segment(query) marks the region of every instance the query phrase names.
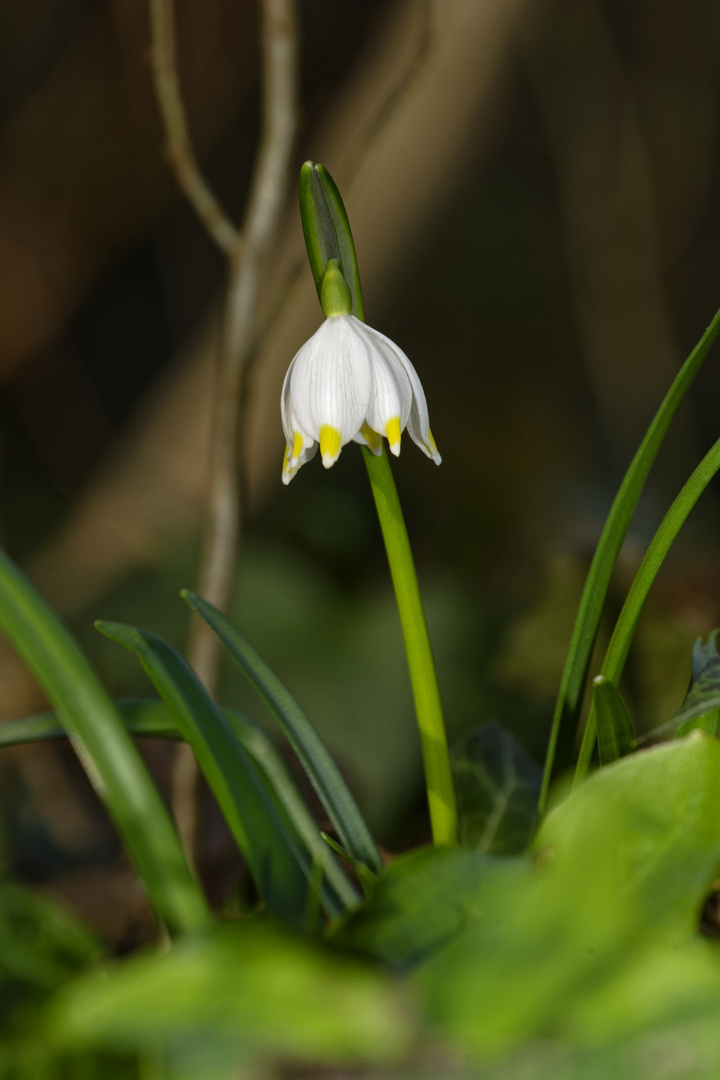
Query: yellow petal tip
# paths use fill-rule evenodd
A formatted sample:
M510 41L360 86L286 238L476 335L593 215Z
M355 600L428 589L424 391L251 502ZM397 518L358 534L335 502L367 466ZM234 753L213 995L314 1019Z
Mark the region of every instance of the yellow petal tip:
M401 426L399 417L392 417L385 426L385 432L391 452L396 456L400 454L401 434Z
M338 430L329 425L321 425L319 436L320 451L324 467L328 468L332 466L339 456L341 449L341 435Z

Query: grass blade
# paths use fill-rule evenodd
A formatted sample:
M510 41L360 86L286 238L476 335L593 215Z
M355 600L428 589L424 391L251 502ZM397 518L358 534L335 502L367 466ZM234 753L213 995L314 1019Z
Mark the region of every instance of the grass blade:
M357 892L330 852L316 823L276 747L266 733L250 720L233 710L221 709L222 713L236 736L250 755L267 793L284 819L286 827L295 833L296 841L307 849L307 863L319 866L323 873L324 907L331 919L360 902ZM121 699L113 702L126 730L133 735L178 740L182 738L178 725L165 702L159 699ZM56 713L48 712L0 723L0 748L31 742L66 737L66 732Z
M556 762L562 768L568 763L579 722L584 690L593 648L611 576L645 482L673 418L720 331L720 309L679 372L659 408L626 473L602 531L584 588L562 677L549 740L539 806L540 813L544 810L551 778L556 773Z
M355 889L329 850L316 823L291 777L281 756L270 738L257 726L235 711L224 709L224 714L237 737L251 756L271 796L276 798L278 808L283 815L287 828L294 829L308 850L311 862L322 870L324 876L323 885L324 904L327 914L332 918L357 905L360 899Z
M304 852L293 845L293 840L274 804L266 792L247 752L235 736L223 714L187 663L173 647L152 633L120 624L100 621L95 625L103 634L136 653L143 667L171 712L184 739L190 744L252 874L259 893L272 913L298 926L304 925L307 908L308 883L313 867L304 863Z
M276 718L308 776L343 843L353 857L376 873L382 872L382 859L356 804L336 765L310 721L286 688L240 632L224 614L190 590L184 590L182 595L192 609L204 619L224 644Z
M156 912L171 933L198 931L212 922L204 896L189 867L165 805L139 753L97 677L68 631L11 561L0 552L0 626L50 699L93 785L105 805L124 842Z
M701 494L720 468L720 442L719 438L691 475L665 516L647 550L633 581L613 631L600 673L618 687L634 634L648 594L670 547ZM584 734L575 775L575 783L584 779L590 768L597 730L595 710L591 707Z

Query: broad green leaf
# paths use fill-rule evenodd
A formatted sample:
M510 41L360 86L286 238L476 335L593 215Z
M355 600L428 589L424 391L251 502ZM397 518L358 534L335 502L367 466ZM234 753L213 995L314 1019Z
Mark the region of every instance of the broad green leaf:
M720 865L720 743L698 734L687 739L631 755L594 773L585 784L549 814L537 839L536 863L520 861L490 867L473 919L412 975L439 1029L478 1058L512 1052L533 1039L556 1039L576 1047L623 1040L651 1027L720 1010L720 959L710 943L698 939L696 930L703 901Z
M350 290L352 298L352 314L363 321L364 312L360 280L353 238L344 204L336 184L324 166L307 161L301 167L299 185L300 209L304 236L309 260L319 299L321 295L322 284L328 262L332 259L338 260L342 274Z
M584 844L581 821L615 811L624 824L614 853L628 888L636 891L648 917L668 919L687 933L697 926L702 902L720 869L720 743L698 732L688 737L638 752L593 773L585 783L549 814L538 835L537 845L557 851L567 846L570 858L574 844Z
M99 622L95 624L102 633L136 653L143 667L170 710L185 740L189 743L245 858L259 893L271 912L297 924L303 924L307 908L307 883L312 873L312 866L301 866L304 852L293 848L292 838L275 806L266 792L247 752L233 733L226 719L190 667L174 648L155 635L136 628L109 622Z
M98 679L72 637L16 567L0 553L0 626L51 700L96 791L106 805L136 867L155 910L171 932L192 931L207 927L212 920L204 897L191 872L164 803L140 755Z
M394 860L375 884L368 900L338 923L333 929L332 940L342 946L402 969L417 963L445 944L481 910L484 885L497 871L498 866L515 865L509 861L503 863L464 849L434 846L417 849Z
M253 920L223 926L211 935L194 943L184 942L169 953L144 956L78 981L57 998L48 1021L48 1036L60 1047L90 1046L163 1049L172 1057L223 1044L231 1049L237 1064L255 1058L341 1066L391 1062L407 1052L414 1034L413 1016L401 987L381 971L313 940L297 937L266 923Z
M181 594L192 609L205 620L222 642L248 678L251 684L275 717L307 774L336 829L343 844L354 858L364 863L376 874L382 870L382 859L354 799L328 751L308 718L286 688L240 632L226 616L193 592L186 590Z
M602 530L583 591L559 690L549 742L540 801L540 812L544 809L552 777L566 768L569 763L577 731L591 657L612 573L648 475L672 421L720 331L720 309L678 373L653 419L624 477Z
M593 700L596 716L598 749L600 764L606 765L632 752L637 744L633 725L624 701L618 689L605 676L599 675L593 681Z
M523 852L530 844L534 831L542 772L511 733L495 723L486 723L473 728L453 747L452 764L459 811L459 827L461 844L487 854L514 855Z

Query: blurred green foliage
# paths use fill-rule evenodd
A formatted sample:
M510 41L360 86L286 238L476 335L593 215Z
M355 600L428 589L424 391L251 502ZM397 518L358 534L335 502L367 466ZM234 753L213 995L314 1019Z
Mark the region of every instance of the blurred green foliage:
M529 856L501 858L460 849L424 848L393 861L362 906L345 917L326 941L301 937L261 917L234 923L159 952L103 966L57 991L43 1017L36 1013L34 1029L58 1063L87 1053L88 1077L113 1075L92 1069L93 1060L155 1062L156 1076L179 1080L193 1076L216 1080L259 1075L280 1078L322 1066L364 1067L364 1075L398 1079L410 1077L583 1080L608 1075L647 1080L664 1075L690 1080L712 1080L720 1067L720 1042L715 1021L720 1003L720 963L715 944L697 936L698 917L720 866L720 742L697 734L606 766L551 811ZM45 930L47 966L37 961L20 978L48 993L74 968L98 960L92 942L45 908L42 919L62 931Z

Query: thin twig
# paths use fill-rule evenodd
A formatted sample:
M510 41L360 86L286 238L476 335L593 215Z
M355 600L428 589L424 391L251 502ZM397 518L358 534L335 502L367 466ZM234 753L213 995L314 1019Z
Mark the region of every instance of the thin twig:
M293 0L262 0L263 26L263 132L242 231L243 245L231 263L221 347L221 360L213 428L210 521L200 578L200 594L223 609L229 596L239 527L238 468L238 424L243 372L254 344L256 303L261 266L275 228L285 188L295 131L296 69L296 32ZM212 683L215 663L206 661L206 650L217 653L216 638L198 621L194 639L193 664L203 680Z
M174 48L172 0L151 0L155 84L168 140L168 157L185 192L208 230L228 257L228 279L213 407L210 489L198 592L221 610L226 608L231 591L240 530L239 429L243 373L254 342L258 284L262 264L272 238L284 194L296 125L297 71L297 34L295 0L261 0L263 68L262 135L241 233L229 222L197 169L190 144L178 84ZM188 747L179 747L173 778L173 805L186 850L195 852L198 827L197 798L197 767ZM204 622L194 619L187 653L191 664L211 694L216 690L220 644Z
M162 117L166 140L166 155L181 188L209 233L221 249L230 257L238 249L239 233L211 191L199 170L190 141L184 109L180 93L176 59L173 0L150 0L151 33L152 37L151 58L155 89Z

